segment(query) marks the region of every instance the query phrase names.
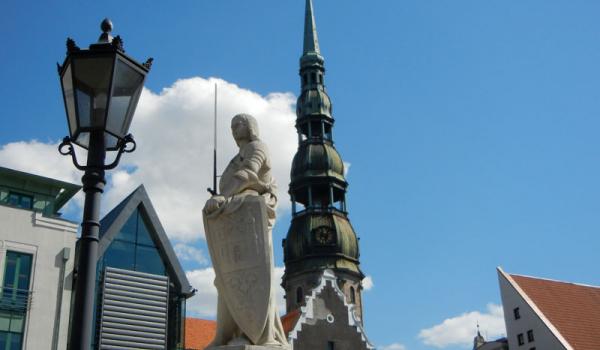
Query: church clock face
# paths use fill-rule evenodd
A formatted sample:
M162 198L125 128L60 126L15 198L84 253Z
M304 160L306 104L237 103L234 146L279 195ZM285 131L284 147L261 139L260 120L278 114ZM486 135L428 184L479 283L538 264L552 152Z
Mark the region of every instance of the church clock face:
M334 236L333 231L329 228L325 226L322 226L315 229L314 232L316 240L321 244L329 244L333 243Z

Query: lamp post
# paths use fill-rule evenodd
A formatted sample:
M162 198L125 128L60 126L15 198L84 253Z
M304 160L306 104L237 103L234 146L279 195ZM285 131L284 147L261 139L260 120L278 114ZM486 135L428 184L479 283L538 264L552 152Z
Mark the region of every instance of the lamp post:
M152 59L148 59L144 64L140 64L125 54L121 37L111 37L112 22L105 18L101 25L102 33L97 43L90 45L89 49L80 49L71 38L67 39L67 56L63 64L58 67L69 129L69 134L59 146L59 152L64 155L70 155L76 168L85 172L82 179L85 196L79 254L75 284L75 297L69 345L70 350L86 350L90 348L92 336L96 272L100 226L99 222L100 202L105 183L105 170L116 168L123 153L134 152L136 143L128 131L146 76L152 64ZM77 161L74 145L87 150L87 164L81 164ZM115 160L106 165L105 160L107 150L116 152Z

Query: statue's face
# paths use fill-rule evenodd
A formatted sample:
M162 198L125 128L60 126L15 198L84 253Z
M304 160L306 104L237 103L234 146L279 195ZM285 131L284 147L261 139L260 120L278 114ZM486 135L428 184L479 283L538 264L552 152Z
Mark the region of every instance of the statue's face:
M248 130L248 126L245 120L241 118L233 118L231 126L233 138L237 141L248 139L249 135Z

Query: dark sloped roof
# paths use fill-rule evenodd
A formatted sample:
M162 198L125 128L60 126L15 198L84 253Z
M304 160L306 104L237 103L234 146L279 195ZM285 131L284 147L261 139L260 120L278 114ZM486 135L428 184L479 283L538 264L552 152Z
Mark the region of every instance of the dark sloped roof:
M153 235L159 251L168 262L167 267L177 279L177 285L180 286L180 293L188 296L192 296L194 292L176 255L165 231L143 185L141 185L128 196L105 216L100 223L100 237L98 256L100 259L112 241L135 210L139 207L148 220L150 234Z
M573 348L579 350L600 350L600 287L590 286L511 274L510 276L537 307L543 315L560 333Z

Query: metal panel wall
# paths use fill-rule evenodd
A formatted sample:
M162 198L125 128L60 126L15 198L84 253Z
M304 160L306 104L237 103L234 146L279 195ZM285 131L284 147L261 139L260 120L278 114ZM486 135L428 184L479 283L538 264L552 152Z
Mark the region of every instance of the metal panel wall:
M164 276L107 267L104 274L101 315L100 320L99 349L166 349L167 345L168 299L168 288L169 284L168 277Z

